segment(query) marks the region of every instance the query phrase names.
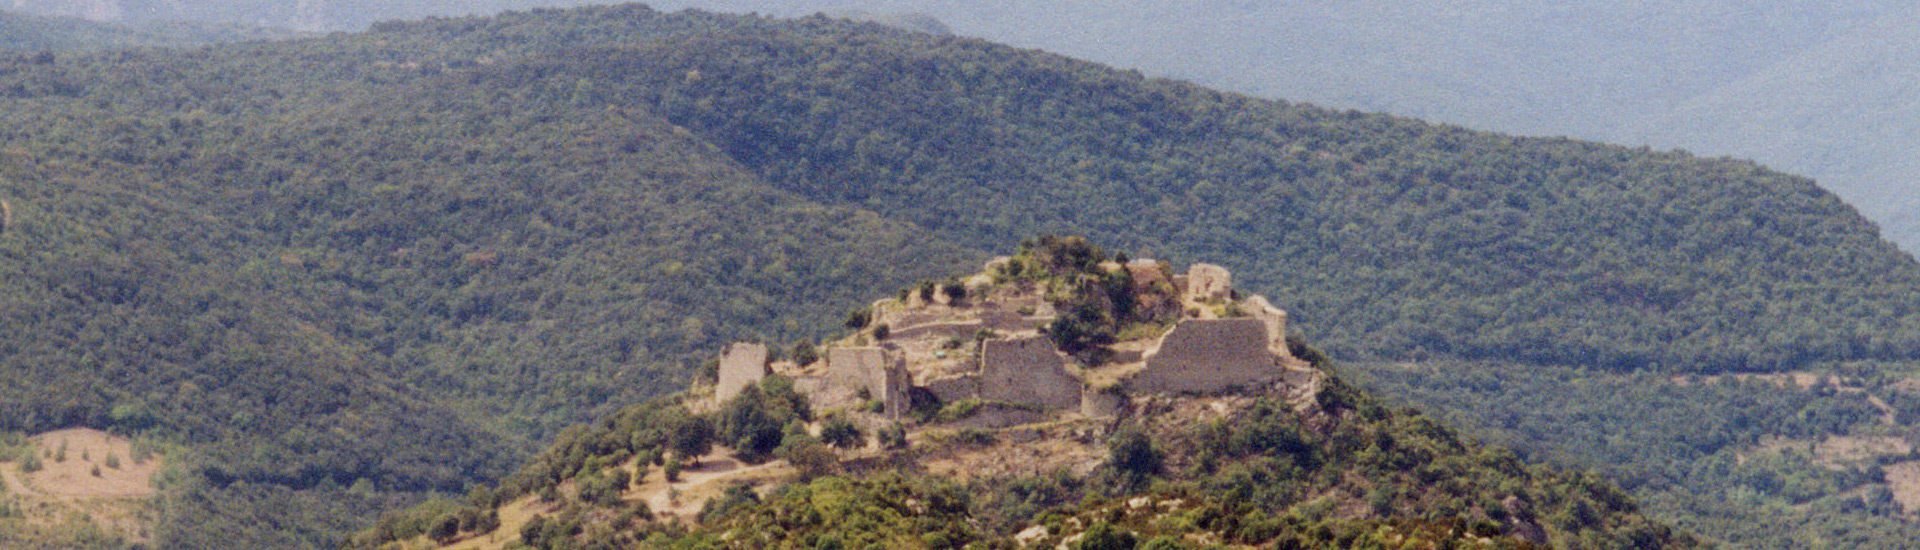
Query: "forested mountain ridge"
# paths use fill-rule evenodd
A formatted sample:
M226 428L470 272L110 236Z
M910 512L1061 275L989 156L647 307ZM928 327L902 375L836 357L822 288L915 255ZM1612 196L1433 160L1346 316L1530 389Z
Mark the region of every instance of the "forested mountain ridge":
M157 22L140 25L126 25L60 17L33 15L0 10L0 51L35 53L45 51L95 50L140 47L180 47L251 40L286 39L302 36L292 31L228 24L184 22Z
M1785 368L1805 359L1913 358L1920 272L1853 211L1806 180L1742 163L1563 140L1526 139L1226 94L1032 51L817 18L789 21L618 6L379 25L368 33L190 49L65 53L0 60L0 193L15 213L0 240L7 333L0 342L0 427L30 432L73 425L110 427L194 445L162 526L161 545L331 546L341 529L394 501L496 479L557 429L682 386L722 341L747 336L787 343L823 335L864 298L978 262L989 248L1043 231L1086 233L1143 256L1217 259L1296 314L1301 329L1344 356L1462 356L1705 372Z

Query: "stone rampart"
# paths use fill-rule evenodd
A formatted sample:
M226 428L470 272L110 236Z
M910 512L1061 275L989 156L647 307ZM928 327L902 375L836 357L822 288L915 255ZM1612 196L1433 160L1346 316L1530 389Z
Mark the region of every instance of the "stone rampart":
M1282 357L1292 357L1286 343L1286 329L1287 313L1283 310L1273 306L1262 296L1255 295L1246 300L1243 309L1249 311L1252 316L1262 322L1266 330L1269 349Z
M960 376L925 382L922 386L937 397L944 404L966 399L976 399L981 397L980 382L979 376Z
M978 320L964 321L935 322L902 327L890 327L888 339L893 340L913 339L931 336L937 338L970 338L985 326Z
M1211 264L1197 263L1189 267L1186 289L1188 300L1198 302L1207 302L1230 299L1232 287L1230 271L1223 267Z
M729 345L723 352L720 359L717 383L715 393L716 400L724 402L736 396L746 387L756 384L769 374L768 363L768 350L764 344L740 342Z
M1182 321L1163 337L1158 348L1145 356L1145 367L1127 381L1128 388L1139 393L1181 392L1204 393L1263 383L1279 377L1283 371L1268 348L1267 324L1259 319L1238 318L1234 319L1190 319Z
M1079 406L1081 381L1064 370L1065 360L1056 350L1054 343L1046 336L1033 335L1004 339L993 339L982 342L980 396L985 399L1031 404L1054 409L1073 408Z
M885 351L878 347L837 347L828 349L826 378L829 385L845 388L856 391L864 389L870 393L873 399L881 396L872 393L873 389L870 385L874 378L874 373L884 370L887 366Z

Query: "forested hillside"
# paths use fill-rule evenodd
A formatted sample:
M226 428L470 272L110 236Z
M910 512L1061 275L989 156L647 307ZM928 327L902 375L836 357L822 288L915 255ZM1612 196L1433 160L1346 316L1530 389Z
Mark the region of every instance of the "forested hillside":
M995 248L1039 232L1086 233L1138 256L1219 261L1292 312L1299 328L1344 357L1458 357L1700 372L1788 369L1803 361L1920 357L1920 271L1852 210L1808 181L1745 163L1563 140L1522 139L1388 117L1247 98L1000 45L816 18L789 21L621 6L379 25L368 33L203 48L30 55L0 61L0 195L13 215L0 236L0 428L27 432L86 424L191 444L159 530L163 547L238 541L257 547L334 546L342 529L395 502L497 479L559 429L684 385L725 341L745 336L786 343L822 336L865 298L975 264Z

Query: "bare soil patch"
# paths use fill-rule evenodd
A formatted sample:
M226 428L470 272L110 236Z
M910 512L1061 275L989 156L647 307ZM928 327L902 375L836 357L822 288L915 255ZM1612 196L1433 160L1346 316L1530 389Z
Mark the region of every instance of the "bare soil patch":
M1920 510L1920 461L1909 461L1889 465L1884 468L1885 478L1896 501L1906 510Z
M24 493L69 498L145 498L155 493L150 482L162 464L159 455L147 456L142 463L134 460L131 441L102 431L84 428L74 428L45 433L29 438L40 452L43 469L26 475Z

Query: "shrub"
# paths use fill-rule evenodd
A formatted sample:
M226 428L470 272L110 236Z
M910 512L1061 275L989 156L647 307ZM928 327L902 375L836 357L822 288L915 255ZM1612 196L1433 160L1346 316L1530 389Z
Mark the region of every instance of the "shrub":
M1164 455L1143 432L1133 428L1127 428L1115 435L1109 442L1111 464L1119 471L1137 477L1160 473L1163 465Z
M1076 550L1134 550L1138 543L1137 537L1131 532L1118 529L1106 522L1098 522L1085 532L1083 538L1072 547Z
M904 427L899 424L894 424L878 431L877 438L882 446L889 449L896 449L905 448L909 443L906 432Z
M816 345L811 341L803 341L794 345L792 349L792 359L796 364L804 366L818 361L820 357Z
M835 417L826 421L822 428L821 440L834 448L849 449L864 446L866 438L860 429L847 419Z
M847 316L844 322L846 328L856 330L864 328L870 323L872 313L870 309L862 308L850 312Z
M446 544L450 542L458 535L460 522L456 514L445 514L433 523L427 534L430 539L441 544Z
M682 466L680 458L677 454L668 458L664 468L664 473L665 479L669 482L679 482Z
M941 286L941 292L948 298L951 303L958 303L966 297L966 288L964 284L957 279L951 279Z
M711 422L703 416L690 415L681 418L675 422L669 435L669 443L675 454L697 462L697 458L711 451L715 430Z

